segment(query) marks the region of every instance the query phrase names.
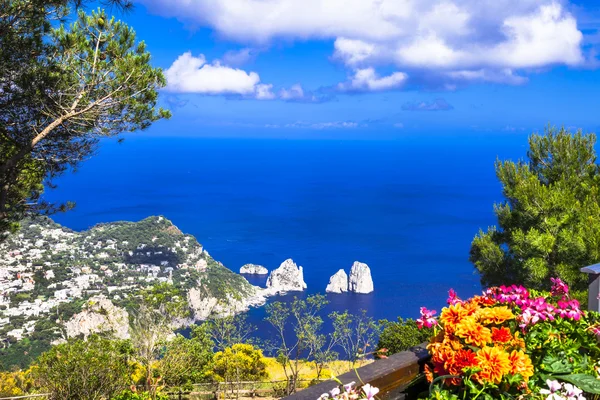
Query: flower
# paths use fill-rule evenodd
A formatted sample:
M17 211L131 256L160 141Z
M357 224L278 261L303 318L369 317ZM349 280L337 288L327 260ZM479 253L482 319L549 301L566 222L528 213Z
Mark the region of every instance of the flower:
M475 314L479 321L485 324L501 324L504 322L515 318L515 315L505 306L499 306L501 307L485 308L478 309Z
M332 389L329 393L330 393L331 397L335 397L339 395L341 393L340 389L336 387L337 388Z
M518 374L522 377L524 381L528 381L530 377L534 375L534 369L530 358L522 351L513 350L510 354L508 358L510 363L510 373L514 375Z
M540 392L542 394L551 394L561 390L562 386L558 381L554 380L546 379L546 383L549 389L541 389Z
M444 325L444 329L449 333L453 333L457 324L463 320L466 317L470 315L470 310L466 309L461 303L458 303L443 309L440 316L440 320Z
M559 297L563 297L568 295L569 289L567 285L559 278L550 278L552 284L551 291L551 295L554 296Z
M450 289L448 293L449 295L448 300L447 298L447 303L450 305L456 304L462 302L454 290L455 289Z
M482 383L486 381L497 384L501 381L504 375L510 372L510 363L508 355L506 352L497 347L484 347L478 351L476 357L477 365L481 370L475 374L476 379Z
M327 393L323 393L319 398L319 400L325 400L329 399L329 394Z
M350 392L353 388L355 384L355 382L353 381L349 383L344 385L344 389L346 392Z
M492 327L491 332L492 337L492 341L501 343L505 343L509 342L513 340L513 336L509 328L505 327L498 328L494 327Z
M460 375L463 371L464 368L476 366L477 365L476 354L472 350L468 349L462 349L455 352L453 356L447 363L448 364L447 368L448 372L452 375Z
M466 317L456 326L455 335L459 337L464 339L466 343L481 347L488 343L492 342L492 338L490 329L478 323L474 317Z
M362 389L367 397L368 400L371 400L378 392L379 394L379 389L370 385L371 384L365 384Z
M421 318L420 318L416 320L418 328L422 329L424 325L425 327L429 328L433 326L433 325L437 325L437 320L432 316L436 314L436 310L429 310L424 307L420 307Z

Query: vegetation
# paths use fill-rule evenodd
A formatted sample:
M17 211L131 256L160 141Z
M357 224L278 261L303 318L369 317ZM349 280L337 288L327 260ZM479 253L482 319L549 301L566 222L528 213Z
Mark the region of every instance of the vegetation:
M51 393L54 399L75 400L87 400L109 398L126 387L129 382L128 378L134 370L131 362L132 348L127 342L102 338L98 336L90 336L87 341L79 340L71 340L66 343L55 346L39 358L33 371L35 379L39 381L41 387Z
M565 129L547 128L545 135L533 134L529 139L528 161L496 161L496 173L502 185L505 202L495 205L495 213L498 219L498 226L491 227L486 231L480 231L473 241L470 258L480 273L482 285L522 284L534 289L549 290L549 277L559 277L571 286L575 297L586 301L587 276L579 271L582 267L598 262L600 258L600 176L595 149L596 135L579 132L572 134Z
M428 349L431 354L431 365L426 366L425 373L431 385L430 399L511 399L520 398L543 399L577 399L592 398L600 394L600 348L597 343L600 332L600 314L581 310L578 301L570 297L568 286L559 279L552 279L550 292L540 292L516 285L489 288L484 295L462 300L453 295L449 300L449 306L443 309L438 319L432 316L436 313L422 308L420 325L433 327L434 331Z
M209 381L211 369L207 368L213 359L213 342L205 326L196 326L191 331L189 340L182 336L178 335L166 344L158 369L160 375L166 385L185 388L191 388L191 384Z
M432 333L430 328L424 328L420 329L415 321L411 319L403 319L399 317L397 321L390 321L384 320L379 322L383 328L379 337L379 341L377 345L377 350L385 349L391 354L401 352L428 341Z
M28 214L47 213L70 208L70 204L49 204L39 199L45 184L52 185L53 178L74 167L95 151L99 138L146 128L159 119L169 117L169 112L156 107L158 89L166 84L162 71L150 65L150 56L143 42L137 42L133 30L123 23L107 16L102 9L87 15L80 9L76 21L68 28L59 23L69 16L69 5L82 6L83 0L0 0L0 115L3 123L0 127L0 232L14 231L23 217ZM124 7L132 5L127 1L116 0L111 3Z
M222 351L215 353L211 368L211 374L214 379L219 382L263 381L269 377L266 371L266 364L261 350L254 348L254 346L247 344L236 344L231 347L227 347Z

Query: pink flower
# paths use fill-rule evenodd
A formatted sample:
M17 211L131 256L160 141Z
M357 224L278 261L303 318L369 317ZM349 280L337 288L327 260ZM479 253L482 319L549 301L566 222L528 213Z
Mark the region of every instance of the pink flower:
M371 384L366 384L362 388L368 400L375 398L373 397L379 393L379 389L370 385Z
M457 295L454 289L450 289L448 293L449 293L449 296L447 300L447 304L452 305L454 305L458 303L461 303L462 301Z
M552 282L551 293L552 296L561 297L567 296L569 291L568 285L567 285L559 278L550 278L551 282Z
M433 326L438 324L437 320L432 316L436 314L436 310L429 310L424 307L421 307L420 310L421 318L420 318L416 320L418 328L421 329L425 326L425 327L429 328Z
M595 325L588 328L593 334L600 337L600 325Z

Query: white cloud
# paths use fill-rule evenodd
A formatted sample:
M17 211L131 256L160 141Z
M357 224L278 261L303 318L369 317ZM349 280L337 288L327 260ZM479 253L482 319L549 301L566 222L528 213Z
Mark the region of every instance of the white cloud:
M167 83L166 91L181 93L196 93L213 95L222 94L229 94L253 97L259 99L272 99L276 96L271 92L272 85L261 84L259 75L255 72L250 72L225 66L218 63L208 64L203 54L197 57L192 56L191 52L186 52L177 58L165 72Z
M256 57L258 50L251 48L246 47L239 50L235 50L226 52L223 57L223 64L230 66L240 66L245 64Z
M517 70L538 68L557 64L578 65L586 61L582 53L583 35L579 30L574 16L568 12L569 0L302 0L137 0L147 5L150 10L165 16L176 17L193 25L212 27L222 36L244 43L266 43L275 39L323 39L334 40L334 57L353 69L361 70L382 65L392 65L410 75L422 71L450 80L467 81L469 73L479 75L480 79L500 82L505 70L516 71L511 75L518 77ZM231 65L240 65L252 53L247 48L223 58ZM252 80L251 73L244 78Z
M342 91L380 91L400 88L405 82L407 78L407 74L400 72L395 72L390 75L382 77L378 76L373 68L355 69L354 75L346 82L338 84L338 89Z
M290 128L296 128L315 129L319 130L326 129L352 129L357 128L365 126L356 122L346 121L327 122L323 122L311 123L302 121L298 121L294 123L287 124L283 127Z
M295 84L290 87L290 89L281 89L279 93L279 97L284 100L298 100L303 99L305 95L302 86L299 84Z

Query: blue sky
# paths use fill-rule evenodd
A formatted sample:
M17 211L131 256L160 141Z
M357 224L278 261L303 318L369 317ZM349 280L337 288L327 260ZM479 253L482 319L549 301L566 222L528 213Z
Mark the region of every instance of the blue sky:
M591 0L319 0L138 0L133 13L119 16L133 26L139 38L146 41L155 65L164 68L169 84L161 93L162 102L173 111L173 119L152 127L153 134L214 135L235 133L241 135L294 135L310 131L317 135L348 135L381 133L402 134L409 132L504 132L510 134L542 129L548 123L600 132L600 2Z

